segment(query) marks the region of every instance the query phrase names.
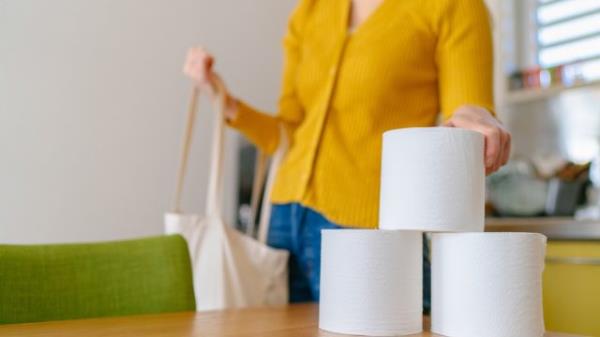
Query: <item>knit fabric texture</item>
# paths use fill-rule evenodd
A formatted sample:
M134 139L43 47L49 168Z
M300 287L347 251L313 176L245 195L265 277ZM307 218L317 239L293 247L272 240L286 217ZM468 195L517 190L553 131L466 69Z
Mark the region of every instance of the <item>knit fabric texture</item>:
M186 243L181 236L164 236L125 241L82 244L18 245L0 245L0 324L110 316L115 316L195 310L195 304L190 261Z
M493 57L489 14L482 0L385 0L354 32L348 32L351 0L302 0L291 16L284 44L285 55L282 88L277 115L273 116L258 111L241 101L236 118L227 123L238 129L260 148L269 153L277 148L280 135L277 125L285 125L291 145L279 171L271 197L273 203L297 202L314 209L335 223L346 226L369 228L377 228L382 133L391 129L436 125L440 115L447 120L458 107L467 104L479 106L493 111L492 75ZM440 174L444 174L444 168L440 166Z

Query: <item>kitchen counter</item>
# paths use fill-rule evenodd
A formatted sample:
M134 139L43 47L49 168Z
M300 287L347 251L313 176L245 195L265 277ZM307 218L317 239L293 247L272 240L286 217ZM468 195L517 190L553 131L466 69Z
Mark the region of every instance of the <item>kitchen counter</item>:
M485 230L489 232L535 232L543 234L552 240L600 240L600 220L576 220L570 217L526 217L520 218L516 217L512 218L495 218L489 217L485 219L486 225Z

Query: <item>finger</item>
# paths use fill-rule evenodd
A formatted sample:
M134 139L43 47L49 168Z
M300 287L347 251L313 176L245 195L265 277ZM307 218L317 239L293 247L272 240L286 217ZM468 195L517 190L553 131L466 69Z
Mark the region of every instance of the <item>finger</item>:
M183 69L183 73L188 77L193 80L196 80L196 70L194 66L189 64L184 64Z
M186 63L190 65L196 65L198 56L197 58L198 52L194 49L196 48L190 48L187 53L186 58Z
M503 131L505 130L500 130L499 134L500 138L500 152L494 165L492 172L496 172L503 164L503 159L506 155L507 151L506 144L507 136L506 132Z
M213 61L213 59L212 55L202 48L200 47L197 47L189 49L187 56L187 62L191 65L195 65L200 64L204 66L211 66Z
M455 127L454 121L451 119L450 119L446 120L446 121L442 123L442 126L449 127Z
M197 63L195 55L197 55L196 54L193 48L190 48L187 53L186 55L184 64L183 69L184 73L191 75L193 68Z
M203 71L201 66L200 65L197 65L193 66L188 66L185 72L185 75L192 80L197 87L200 88L205 80L202 75Z
M194 66L193 67L193 72L195 77L200 81L205 81L209 79L209 74L211 71L203 62L202 64L198 64Z
M486 173L490 173L492 172L500 154L501 154L501 143L500 134L498 129L494 127L490 128L486 128L484 132L485 140L485 161Z
M202 47L193 47L189 49L189 50L190 55L194 56L196 55L200 55L206 52L205 51Z
M201 80L199 75L201 74L201 70L200 66L196 65L190 65L187 70L187 74L191 79L195 81L199 81Z
M501 159L501 166L506 164L508 161L510 157L511 145L511 134L505 131L505 140L503 156Z

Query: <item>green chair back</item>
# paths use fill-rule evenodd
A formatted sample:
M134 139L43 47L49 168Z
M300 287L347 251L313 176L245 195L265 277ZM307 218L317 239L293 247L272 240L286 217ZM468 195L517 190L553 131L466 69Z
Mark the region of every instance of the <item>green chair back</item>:
M194 310L195 306L190 259L186 243L182 236L174 235L124 241L76 244L23 245L0 245L0 323L15 323L97 317L184 311Z

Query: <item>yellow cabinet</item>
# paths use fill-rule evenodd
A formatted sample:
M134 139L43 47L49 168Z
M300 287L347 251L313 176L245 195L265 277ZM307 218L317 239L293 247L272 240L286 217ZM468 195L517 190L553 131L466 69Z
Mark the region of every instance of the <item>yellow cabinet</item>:
M543 279L544 309L546 329L552 331L567 332L581 334L589 336L600 336L600 241L550 241L547 248L546 263Z

